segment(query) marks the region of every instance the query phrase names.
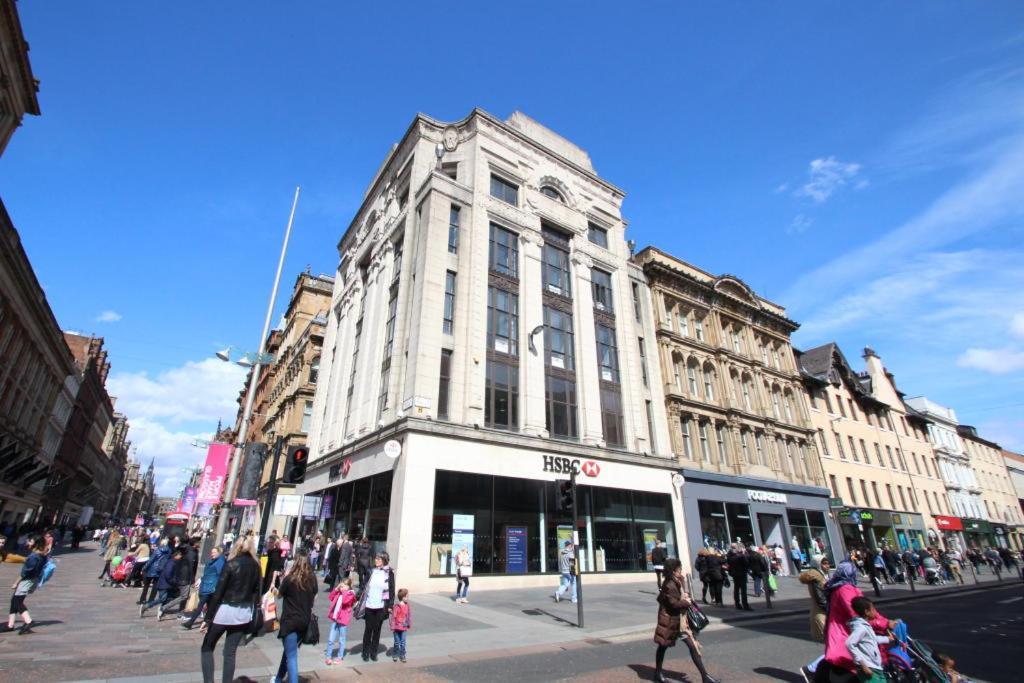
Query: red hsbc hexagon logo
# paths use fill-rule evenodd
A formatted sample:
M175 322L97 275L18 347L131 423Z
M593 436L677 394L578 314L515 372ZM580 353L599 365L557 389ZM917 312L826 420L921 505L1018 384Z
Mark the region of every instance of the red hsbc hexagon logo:
M600 465L594 461L586 461L581 464L581 471L589 477L597 477L600 473Z
M347 477L351 469L352 462L350 457L343 459L341 470L342 474L342 478Z

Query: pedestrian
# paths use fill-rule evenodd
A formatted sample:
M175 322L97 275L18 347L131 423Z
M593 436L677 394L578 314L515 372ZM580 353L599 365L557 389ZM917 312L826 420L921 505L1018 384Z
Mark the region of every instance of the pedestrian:
M292 544L290 538L287 536L283 536L280 540L278 544L282 554L282 559L289 559L292 555Z
M275 681L281 682L287 679L288 683L298 683L298 650L311 622L314 601L317 593L317 582L315 574L305 552L300 550L296 554L290 570L280 582L279 595L283 602L283 609L279 620L280 626L277 638L282 640L283 650Z
M359 591L362 593L371 574L371 566L373 559L373 555L372 548L366 536L362 536L358 543L353 545L353 551L355 566L360 582ZM341 565L341 559L338 564Z
M111 533L107 543L107 548L104 554L104 564L100 574L97 578L101 580L110 578L111 562L120 554L122 537L120 533L115 529Z
M748 581L749 564L746 554L740 544L732 544L729 552L726 557L728 572L733 584L733 595L735 608L749 611L753 608L749 606L747 589Z
M747 550L746 556L750 575L753 579L754 597L761 597L762 591L766 596L767 602L767 606L771 608L771 599L768 584L768 577L770 574L770 569L765 557L752 543Z
M336 553L337 549L333 539L327 537L322 549L321 563L322 569L322 575L326 583L330 586L330 582L327 580L330 575L332 555L335 559L334 565L336 568Z
M160 576L164 568L171 558L171 550L167 539L162 539L155 552L151 554L151 558L146 564L143 571L142 590L140 597L136 604L141 605L154 598L156 594L156 583Z
M845 674L849 677L856 676L857 668L846 646L846 640L850 634L848 624L856 615L852 604L853 598L864 597L856 584L858 572L855 565L851 561L847 560L839 563L833 575L827 583L824 590L827 603L827 617L825 631L825 656L812 675L814 680L819 683L830 681L834 671L836 680ZM869 622L876 634L884 635L888 629L895 628L897 622L889 620L877 613ZM808 676L808 672L804 672L804 677Z
M411 628L411 608L408 602L408 589L402 588L397 591L397 599L391 611L390 624L393 636L392 661L407 662L407 640L408 632Z
M464 604L468 602L468 598L470 581L473 571L473 562L467 547L464 546L456 555L455 561L456 567L457 586L455 602Z
M701 654L701 647L691 630L684 614L694 601L691 596L683 590L683 575L680 560L668 557L664 565L664 580L659 591L658 600L659 606L654 641L657 645L656 656L656 667L654 680L662 683L666 680L663 674L664 657L668 648L673 647L678 639L682 638L689 650L691 658L702 676L702 683L718 683L706 670Z
M206 564L201 578L197 586L199 593L199 602L193 613L183 620L182 627L188 630L192 628L196 620L202 612L204 607L209 604L217 587L220 575L226 563L225 559L219 546L214 545L210 551L210 559Z
M181 597L182 588L191 584L191 572L186 559L186 549L182 546L178 546L172 552L170 562L166 563L157 580L156 586L158 595L140 606L139 613L140 619L150 607L158 606L157 619L161 620L169 604L174 600Z
M693 565L694 570L698 572L698 577L702 585L702 601L706 606L708 603L707 597L709 589L707 573L707 557L709 553L708 548L701 548L698 552ZM659 578L659 588L661 583Z
M330 623L330 629L325 654L325 664L330 665L339 665L343 663L347 638L347 629L350 622L356 597L351 585L353 580L347 576L340 580L338 584L331 592L329 597L330 605L328 616Z
M208 604L204 623L208 628L201 646L201 664L204 683L214 683L214 663L213 656L217 642L223 635L227 633L223 654L222 683L229 683L235 679L234 674L237 648L245 633L250 629L255 609L259 608L261 580L259 563L256 557L255 544L251 537L242 537L232 546L226 563L219 576L216 588Z
M879 616L873 603L865 597L857 597L852 600L852 607L857 616L848 622L848 629L850 633L845 642L848 653L858 668L857 678L860 683L886 683L887 679L883 671L882 656L878 644L886 644L891 641L887 636L876 634L870 622Z
M661 588L663 573L663 566L665 561L668 557L664 542L660 539L656 539L654 547L652 549L650 558L656 577L656 582L659 589Z
M712 603L718 606L723 606L723 586L727 577L724 559L720 553L713 549L709 549L705 559L705 572L710 590L711 598Z
M343 534L339 540L337 549L338 553L338 576L342 577L349 578L355 567L356 561L355 548L354 544L349 538L347 534Z
M136 546L135 553L135 566L128 581L137 588L142 586L145 569L151 556L151 550L147 538L143 537Z
M810 636L813 641L823 643L825 639L825 632L827 608L827 603L824 590L827 583L830 564L829 559L821 555L817 555L812 558L812 566L798 576L798 580L807 586L811 603L809 616ZM803 669L813 674L825 655L821 655Z
M559 602L564 591L569 590L572 603L577 603L576 584L576 580L574 572L574 566L575 562L573 541L566 539L564 543L563 547L559 555L559 572L560 574L559 585L554 594L554 601Z
M939 652L933 652L933 658L940 668L942 672L946 677L948 683L961 683L965 680L961 674L955 669L956 663L954 658L947 654Z
M33 621L25 603L26 597L35 590L39 583L48 560L47 556L45 536L34 536L28 541L30 553L25 559L22 565L18 580L12 585L13 593L11 599L6 631L13 631L17 617L21 617L23 624L18 630L18 635L31 634Z
M266 593L272 587L277 586L277 580L284 569L284 555L280 545L280 541L277 537L272 535L268 539L266 553L267 560L265 574L263 580L262 593Z
M944 564L948 566L952 578L962 585L965 583L962 573L962 560L959 551L954 548L950 548L944 555Z
M785 551L780 544L774 544L773 553L776 559L776 563L782 576L789 576L790 574L788 563L786 561Z
M382 551L374 557L374 568L367 578L365 586L361 591L360 599L364 608L364 616L365 622L362 649L362 661L377 661L381 628L384 620L393 607L395 595L395 573L390 566L388 553Z

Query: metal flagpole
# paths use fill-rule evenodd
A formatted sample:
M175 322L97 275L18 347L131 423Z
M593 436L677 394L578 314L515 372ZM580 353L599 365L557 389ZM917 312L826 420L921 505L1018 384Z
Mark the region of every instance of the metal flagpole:
M215 536L217 545L221 545L226 531L233 495L243 451L243 441L247 432L258 382L259 373L263 360L267 336L269 331L278 289L300 191L297 185L295 192L274 281L268 305L265 321L259 342L257 356L253 364L239 433L236 437L235 448L227 482L223 495Z

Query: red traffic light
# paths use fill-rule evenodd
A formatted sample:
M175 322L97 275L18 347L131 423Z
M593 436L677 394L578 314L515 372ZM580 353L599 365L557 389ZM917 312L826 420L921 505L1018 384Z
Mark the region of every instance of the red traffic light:
M308 454L307 449L299 448L294 451L294 462L300 462L305 460Z

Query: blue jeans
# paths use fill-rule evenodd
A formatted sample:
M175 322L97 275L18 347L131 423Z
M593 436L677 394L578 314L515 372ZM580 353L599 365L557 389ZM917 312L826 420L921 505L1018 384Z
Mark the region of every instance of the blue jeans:
M753 576L753 583L754 593L755 597L759 597L762 593L762 584L763 580L761 576Z
M286 672L288 683L298 683L298 661L299 633L293 631L286 636L283 640L283 650L280 665L275 680L278 681L284 681Z
M180 589L176 588L170 588L172 589L159 590L157 596L146 603L146 610L158 605L163 605L165 606L176 598L180 598Z
M394 644L392 656L405 660L407 651L407 631L403 630L393 631Z
M332 622L330 629L325 653L325 657L329 659L333 658L337 658L339 652L342 660L344 659L347 640L347 626Z
M568 589L570 590L572 603L577 601L576 592L576 587L575 576L569 572L561 574L559 587L556 591L556 595L560 597Z

